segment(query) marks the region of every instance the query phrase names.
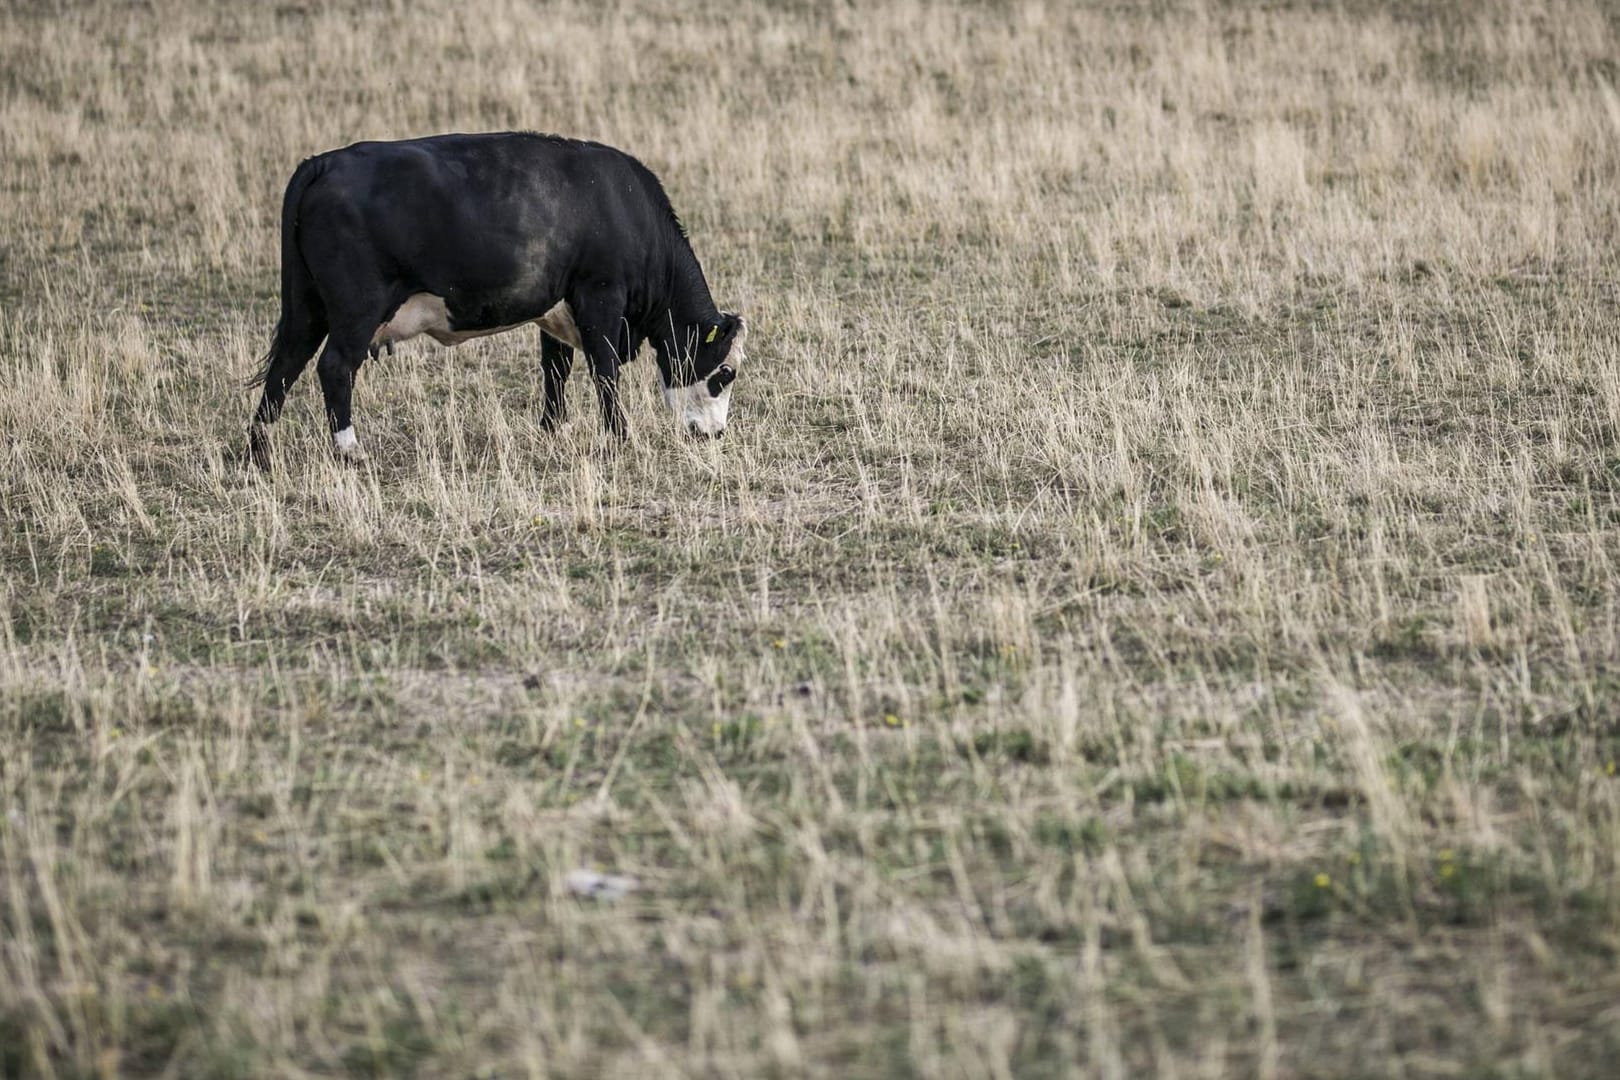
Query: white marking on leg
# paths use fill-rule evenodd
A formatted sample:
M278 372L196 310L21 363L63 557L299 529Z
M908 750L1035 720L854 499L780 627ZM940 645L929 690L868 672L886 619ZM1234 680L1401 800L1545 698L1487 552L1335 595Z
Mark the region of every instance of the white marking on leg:
M347 457L358 457L362 455L354 429L350 426L334 433L333 438L335 450L342 456Z

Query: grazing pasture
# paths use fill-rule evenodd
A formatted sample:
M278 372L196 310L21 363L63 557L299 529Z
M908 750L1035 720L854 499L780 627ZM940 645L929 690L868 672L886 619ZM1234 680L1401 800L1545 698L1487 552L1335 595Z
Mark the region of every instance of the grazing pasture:
M20 3L0 10L0 1075L1011 1076L1605 1075L1620 1052L1620 152L1620 39L1612 7L1594 3L519 3ZM268 477L240 468L254 372L277 317L280 193L302 157L356 140L517 127L598 139L634 153L663 178L717 297L751 332L724 443L692 442L669 419L649 355L623 371L630 441L615 450L576 369L568 424L543 430L539 335L525 330L444 350L421 338L361 368L367 463L334 460L312 369L291 391Z

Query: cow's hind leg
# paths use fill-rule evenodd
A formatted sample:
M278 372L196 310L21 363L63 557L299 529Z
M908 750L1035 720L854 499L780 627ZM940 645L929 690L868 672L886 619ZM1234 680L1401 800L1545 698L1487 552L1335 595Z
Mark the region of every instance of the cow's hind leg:
M357 461L364 458L353 428L351 405L352 390L356 374L368 353L369 335L334 332L328 339L317 363L334 449L341 458Z
M248 460L263 471L271 467L267 426L279 418L289 389L305 368L327 332L326 319L317 304L310 304L283 316L278 325L261 377L263 391L249 428Z
M567 409L565 392L574 357L574 350L569 346L543 333L541 337L541 353L544 388L544 402L541 425L546 431L554 431L566 418Z

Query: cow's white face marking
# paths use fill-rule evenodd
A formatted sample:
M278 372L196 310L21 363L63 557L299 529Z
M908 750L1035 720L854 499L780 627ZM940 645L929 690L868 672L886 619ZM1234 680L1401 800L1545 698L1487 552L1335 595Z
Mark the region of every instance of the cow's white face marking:
M352 426L333 433L334 449L341 456L347 458L363 458L363 453L360 449L355 431Z
M726 427L732 383L737 365L744 360L744 343L746 339L746 325L739 320L730 346L724 355L724 362L706 379L695 382L689 386L663 386L665 401L676 414L677 422L693 435L715 437L721 435ZM717 380L722 383L717 395L711 388Z
M692 434L712 437L720 435L725 429L729 407L731 387L727 384L718 396L711 395L707 381L699 381L689 386L681 387L664 387L665 400L675 413L678 422Z

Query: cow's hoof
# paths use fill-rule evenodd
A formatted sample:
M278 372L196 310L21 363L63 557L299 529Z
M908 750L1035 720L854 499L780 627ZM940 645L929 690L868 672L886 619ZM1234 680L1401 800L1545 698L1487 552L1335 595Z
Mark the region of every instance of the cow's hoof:
M254 424L249 428L247 448L243 460L244 467L256 469L261 472L270 472L271 466L270 450L268 435L262 425Z
M333 433L333 448L335 456L341 461L352 464L360 464L366 460L366 455L358 442L353 427L348 427Z

